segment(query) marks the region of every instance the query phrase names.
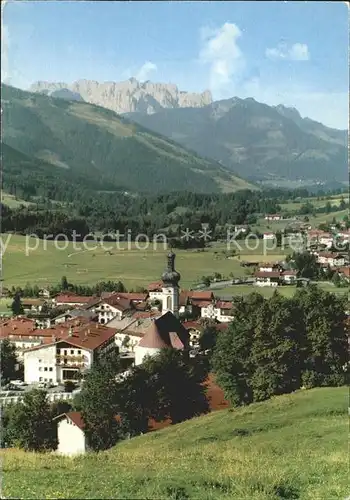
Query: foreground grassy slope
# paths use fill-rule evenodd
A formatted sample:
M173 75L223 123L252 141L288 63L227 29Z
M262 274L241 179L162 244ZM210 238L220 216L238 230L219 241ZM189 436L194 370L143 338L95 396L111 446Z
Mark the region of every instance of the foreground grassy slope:
M3 451L3 494L8 498L57 498L196 499L206 500L223 499L271 500L286 499L324 500L343 499L348 495L348 476L346 436L347 428L347 388L323 388L277 397L269 401L237 410L224 410L121 443L108 452L72 459L26 453L14 450Z
M121 117L112 111L83 102L68 101L23 91L6 85L2 85L3 131L3 142L12 148L48 165L60 179L70 173L74 176L83 176L79 181L82 186L90 188L94 181L94 189L114 190L119 188L135 191L156 192L160 191L191 190L197 192L231 191L249 187L248 183L234 176L230 171L214 161L204 159L160 135L152 132Z

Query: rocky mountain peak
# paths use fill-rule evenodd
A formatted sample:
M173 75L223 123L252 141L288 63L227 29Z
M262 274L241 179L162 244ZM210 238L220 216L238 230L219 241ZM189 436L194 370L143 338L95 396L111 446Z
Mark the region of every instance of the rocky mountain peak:
M30 87L30 91L48 94L54 91L65 89L74 92L75 96L80 95L81 99L92 104L96 104L115 111L120 114L134 112L152 114L168 108L198 108L203 107L213 102L211 93L207 90L202 93L195 93L180 91L176 85L171 83L157 83L149 81L140 82L136 78L132 77L127 80L120 82L106 82L102 83L83 79L69 84L61 82L48 82L40 81L35 83Z

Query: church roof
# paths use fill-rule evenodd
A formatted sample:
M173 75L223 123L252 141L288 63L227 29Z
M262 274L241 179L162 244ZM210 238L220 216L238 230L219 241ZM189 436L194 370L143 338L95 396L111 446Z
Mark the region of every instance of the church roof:
M184 349L188 344L189 335L188 332L181 323L170 311L157 318L155 318L149 326L139 344L140 347L155 348L161 349L167 347L178 349Z
M170 344L164 340L162 335L154 320L147 330L144 336L140 341L138 345L141 347L153 348L158 349L164 348L171 347L171 342Z

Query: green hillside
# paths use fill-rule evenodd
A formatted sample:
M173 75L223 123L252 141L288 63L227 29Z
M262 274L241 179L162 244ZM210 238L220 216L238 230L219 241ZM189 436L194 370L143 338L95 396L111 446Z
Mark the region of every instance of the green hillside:
M297 111L283 106L273 107L258 102L251 98L243 99L233 98L216 102L201 108L166 109L154 114L128 113L130 118L154 131L159 132L202 155L216 160L245 178L254 181L271 182L302 181L311 184L316 182L335 183L345 182L348 176L347 161L347 131L334 130L309 119L302 119Z
M82 102L70 101L27 92L2 84L3 138L4 145L12 148L5 150L4 162L13 163L7 170L12 179L16 168L20 179L22 171L30 186L29 176L36 183L53 176L58 180L74 182L83 188L108 191L119 190L154 192L163 192L187 190L197 192L209 192L230 191L250 187L247 183L219 164L202 158L160 135L154 133L121 117L112 111L93 105ZM17 157L26 154L26 159Z
M271 400L236 410L224 410L124 442L107 452L72 459L8 450L2 450L3 493L6 498L92 498L206 500L222 499L271 500L284 499L325 500L345 499L348 493L347 419L348 393L347 388L322 388L276 397Z

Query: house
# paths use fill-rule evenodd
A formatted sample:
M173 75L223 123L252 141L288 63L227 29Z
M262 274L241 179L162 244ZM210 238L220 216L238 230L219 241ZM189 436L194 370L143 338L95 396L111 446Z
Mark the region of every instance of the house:
M71 293L67 292L67 293L56 295L52 300L52 302L55 307L64 306L69 306L73 307L78 306L83 306L89 303L94 298L90 296L81 296Z
M63 324L58 324L46 330L46 333L51 335L51 339L46 338L44 343L26 350L23 355L24 363L24 379L26 383L31 384L40 382L63 383L68 380L74 380L86 370L90 368L97 357L105 355L108 352L115 346L115 330L104 326L94 322L90 322L83 318L78 318Z
M141 365L146 356L152 356L160 352L164 348L170 348L182 350L187 350L189 347L189 335L186 329L175 315L169 311L153 320L141 340L135 348L135 365Z
M47 299L50 298L51 294L49 289L47 288L41 288L39 291L39 296Z
M195 348L199 346L199 339L201 335L203 328L201 324L196 321L186 321L182 323L184 324L183 325L187 330L189 334L189 344L191 348Z
M25 313L39 313L43 310L43 306L47 304L47 302L45 299L35 298L22 298L21 301L23 308Z
M82 309L76 308L78 309L74 309L68 310L60 314L51 320L51 324L56 325L54 324L64 323L79 317L84 317L91 321L98 321L98 314L90 310Z
M161 302L162 294L162 290L164 286L163 282L161 281L155 281L157 282L150 283L147 288L148 292L149 300L151 301L156 300L160 300Z
M319 252L317 255L317 261L319 264L328 266L333 267L340 267L345 265L345 260L344 256L338 253L330 252Z
M284 270L281 275L282 279L285 284L289 284L291 285L296 283L298 272L295 270Z
M264 233L263 234L263 240L274 240L275 238L275 233L271 232L266 232Z
M272 221L278 221L283 219L283 216L280 214L266 214L265 216L265 220Z
M258 269L258 270L262 272L267 272L280 271L282 270L282 266L277 262L271 263L266 262L268 263L263 263L259 264Z
M15 317L10 319L6 319L0 322L0 339L7 339L12 343L13 343L16 349L16 355L19 361L23 361L23 355L25 351L31 348L42 344L46 341L51 339L52 333L44 329L38 328L35 320L23 317Z
M312 230L307 233L308 239L308 246L317 245L323 245L327 247L328 248L332 247L334 240L334 238L332 234L321 230Z
M281 273L278 271L266 272L258 271L254 273L255 281L254 285L259 286L271 286L275 287L279 285L280 283L281 277Z
M232 321L233 317L232 310L233 306L232 302L228 301L219 300L210 304L206 303L201 309L201 318L207 318L214 319L220 322L228 322Z
M87 442L84 430L85 426L81 413L72 411L70 412L64 413L52 419L57 422L57 434L58 442L57 453L70 456L83 454L88 450Z
M126 313L134 309L134 307L130 299L122 297L117 294L113 294L105 299L96 299L95 301L91 301L86 308L90 312L97 314L98 318L98 322L102 324L106 324L115 318L121 319Z

